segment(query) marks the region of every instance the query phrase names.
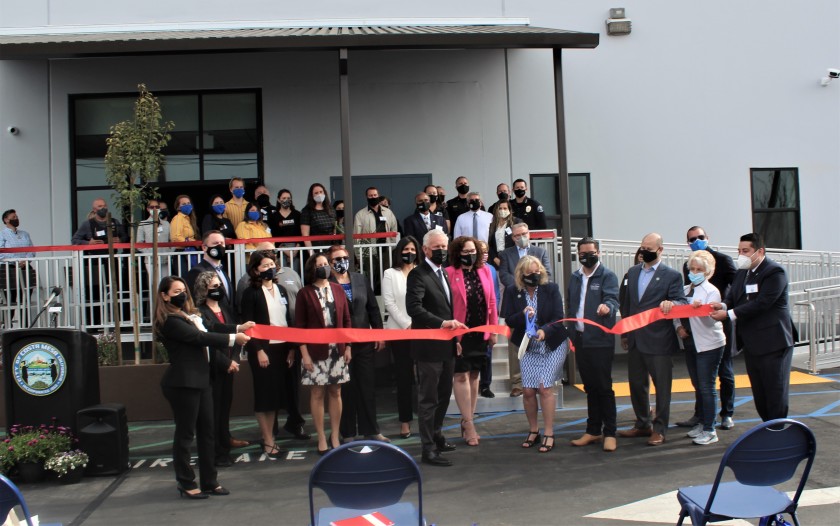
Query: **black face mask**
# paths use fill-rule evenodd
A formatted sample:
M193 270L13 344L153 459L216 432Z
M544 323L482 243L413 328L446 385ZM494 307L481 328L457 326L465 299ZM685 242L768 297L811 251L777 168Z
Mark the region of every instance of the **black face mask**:
M260 196L256 198L256 202L261 208L265 208L270 206L270 197L266 194L261 194Z
M432 251L430 259L433 263L439 266L443 265L445 263L447 255L447 249L436 249Z
M445 202L445 194L438 194L437 201L440 204L444 204Z
M207 298L219 302L223 300L225 296L225 289L220 286L219 288L213 289L208 290L207 294Z
M526 193L526 190L524 189L517 189L515 190L514 191L514 195L518 198L520 198L525 197Z
M459 194L463 195L468 193L471 187L467 184L461 184L456 187L456 188L459 193Z
M106 208L102 208L98 210L97 209L96 214L97 216L103 219L105 219L108 213L108 209Z
M524 284L531 287L535 287L539 285L540 277L540 273L538 273L523 275L522 280Z
M206 252L207 256L214 260L220 261L223 257L225 253L226 249L225 245L219 245L212 247L208 248Z
M658 251L641 250L640 253L644 262L646 263L650 263L656 260L658 256Z
M20 223L19 220L20 219L12 219L10 220L9 221L10 225L14 227L14 228L18 228Z
M508 201L510 196L509 197L509 193L505 192L501 192L497 194L499 201Z
M340 210L335 210L336 215L336 219L340 219L344 218L344 212L346 212L342 209Z
M422 202L417 204L416 203L416 208L419 213L425 213L430 207L430 203L425 201Z
M159 219L164 220L168 218L168 210L160 210L158 215Z
M330 274L330 266L321 266L315 268L315 279L327 279Z
M591 255L580 255L578 259L581 264L582 265L587 268L592 268L598 263L599 259L598 255L593 254Z
M417 254L415 253L402 253L401 256L401 260L406 264L413 264L416 259Z
M477 258L477 254L469 254L465 255L461 254L459 258L461 265L465 267L472 267L475 263Z
M369 207L373 207L377 206L380 202L381 201L380 197L376 197L374 198L367 198L367 202Z
M473 199L468 202L468 203L470 210L476 211L480 209L481 204L479 200L475 199Z
M275 275L276 269L274 268L270 268L266 270L261 272L260 272L259 276L261 280L265 281L269 281L273 280Z
M177 295L170 296L170 302L175 308L182 309L186 304L187 296L185 291Z

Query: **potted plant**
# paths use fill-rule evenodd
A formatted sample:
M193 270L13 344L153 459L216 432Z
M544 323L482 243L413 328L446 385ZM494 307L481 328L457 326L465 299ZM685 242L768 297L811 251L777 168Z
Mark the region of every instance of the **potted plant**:
M118 346L115 334L110 332L106 332L97 336L97 342L98 364L101 366L111 366L117 364L119 352Z
M43 423L40 427L13 425L9 431L9 435L4 442L8 457L6 462L12 462L16 467L21 480L25 482L37 482L43 480L45 474L44 467L45 461L60 452L69 450L72 443L72 438L69 428L54 425L48 426Z
M87 465L90 457L83 451L76 449L76 450L60 452L47 460L45 464L45 468L55 472L58 476L59 481L64 484L72 484L80 482L84 474L84 469Z

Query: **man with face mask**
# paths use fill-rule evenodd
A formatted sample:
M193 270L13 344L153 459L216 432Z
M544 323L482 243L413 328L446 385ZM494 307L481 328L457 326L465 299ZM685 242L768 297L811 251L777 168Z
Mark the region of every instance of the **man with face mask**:
M425 187L424 190L429 199L430 205L429 209L431 214L439 217L444 220L445 229L445 233L449 234L451 227L448 211L446 207L445 194L439 191L438 187L430 184Z
M37 286L37 279L34 268L29 265L27 260L35 257L35 252L17 252L13 253L0 253L0 289L6 289L9 305L17 303L18 290L22 288L33 288ZM0 231L0 248L17 248L34 246L30 236L26 231L19 228L20 222L15 209L4 211L2 218L4 226ZM10 314L14 317L14 309Z
M712 318L721 321L728 318L735 324L736 348L744 350L745 362L757 411L763 421L787 417L790 373L794 342L788 298L788 278L782 266L766 257L764 241L760 234L751 233L741 236L738 248L737 273L722 303L713 303Z
M366 189L367 207L358 211L354 217L353 232L357 234L366 234L390 232L398 232L398 222L393 212L388 208L381 205L380 195L377 188L371 187ZM368 262L372 259L372 273L374 289L378 294L382 269L380 265L379 250L360 249L357 254L360 258L361 271L369 274L371 267ZM360 246L387 242L386 238L380 239L361 239L356 241ZM385 263L383 267L391 266L388 262L390 258L387 252L383 256Z
M456 448L442 435L442 426L452 392L455 356L458 348L454 338L450 340L420 340L412 343L411 354L416 363L418 408L417 416L422 448L421 462L436 466L450 466L451 462L441 455ZM406 285L406 312L411 318L411 329L445 328L450 329L467 328L464 324L454 319L451 296L452 292L444 267L447 257L448 237L438 229L427 231L423 239L424 260L408 274Z
M693 250L704 250L711 254L715 262L714 272L708 280L724 297L736 274L736 267L731 257L727 255L712 249L709 245L709 237L701 226L693 226L687 230L686 239L688 246ZM732 361L731 346L731 322L727 317L723 322L723 331L727 336L723 355L718 368L718 376L720 380L720 399L721 403L720 418L720 428L726 430L733 428L735 378ZM687 420L676 422L677 426L684 427L693 427L700 422L699 406L695 405L693 416ZM688 264L684 263L683 267L684 285L690 285Z
M468 211L461 213L458 218L453 229L453 239L462 236L472 237L488 243L490 225L493 219L492 214L482 210L482 202L480 192L471 192L467 194Z
M128 242L128 234L122 227L119 221L112 216L110 226L107 222L108 208L105 198L95 198L92 204L92 209L87 216L87 220L82 222L72 238L72 245L98 245L102 249L86 251L85 254L92 255L97 254L101 255L107 253L107 246L108 230L111 230L114 243ZM97 305L103 297L103 290L108 280L103 278L109 276L107 258L85 258L85 263L91 271L86 274L86 283L83 292L85 301L93 304L88 311L87 324L100 325L102 310L110 307L103 304Z
M160 207L160 202L156 199L150 199L147 203L146 210L148 215L147 219L141 221L138 227L136 239L137 243L153 243L154 239L154 230L157 229L157 237L158 243L165 243L170 241L170 225L167 216ZM149 256L144 258L149 280L153 274L152 258L153 248L137 249ZM161 257L159 267L159 279L170 275L171 273L169 258L165 257ZM158 220L156 225L154 219L154 212L158 211Z
M588 419L585 434L570 443L576 447L602 442L604 451L611 452L616 449L616 413L615 396L612 387L612 366L615 350L615 336L605 332L600 328L578 321L571 332L576 352L577 363L587 396ZM571 274L568 289L567 317L589 320L609 328L614 326L619 305L618 298L618 281L614 272L600 263L599 242L591 237L584 237L577 244L578 260L581 265L579 270Z
M537 257L545 268L551 279L551 264L546 249L531 245L528 225L524 222L514 224L511 228L512 233L511 237L515 246L505 249L499 253L500 264L498 269L499 279L506 288L515 286L515 271L520 259L527 255ZM514 397L523 395L520 365L518 356L519 346L508 341L508 350L509 376L511 384L510 396Z
M430 209L431 207L431 197L424 192L419 192L415 197L416 212L405 218L403 222L405 235L414 237L416 239L422 239L429 230L438 229L446 233L446 225L443 217L432 213Z
M619 432L620 437L649 437L648 446L659 446L665 442L669 422L673 367L672 355L680 351L673 321L661 320L627 333L628 351L628 379L636 421L633 428ZM653 308L661 308L665 313L671 308L667 305L687 303L680 273L661 262L663 243L660 234L650 233L643 238L640 249L643 263L632 267L628 272L628 312L622 312L623 317L631 316ZM649 377L653 379L656 392L656 407L655 418L651 419L649 393Z
M467 196L470 190L469 181L467 177L461 176L456 179L455 184L458 195L446 202L446 207L449 215L450 224L454 230L458 217L469 210L469 206Z
M517 179L513 184L513 190L515 198L510 202L513 215L527 223L530 229L539 230L546 229L547 225L543 206L538 201L526 196L527 192L527 183L522 179Z
M202 234L202 250L204 254L202 261L192 267L187 274L185 280L192 294L196 279L201 272L214 271L218 275L224 290L223 298L218 302L230 308L231 312L238 312L236 308L236 289L225 268L226 259L225 254L226 248L224 235L220 231L212 230Z
M499 202L509 202L511 197L509 185L505 183L498 184L496 189L496 193L498 200L492 204L488 210L487 210L491 215L495 213L495 210Z

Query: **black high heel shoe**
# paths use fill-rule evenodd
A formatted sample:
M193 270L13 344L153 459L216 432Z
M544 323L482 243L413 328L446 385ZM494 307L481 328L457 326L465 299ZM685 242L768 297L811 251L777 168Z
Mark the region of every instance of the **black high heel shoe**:
M262 449L264 454L268 457L273 459L277 459L282 457L282 455L279 448L275 444L271 446L262 445Z
M207 494L199 491L198 493L191 493L179 484L177 487L177 489L181 498L184 498L197 500L201 500L209 498Z
M222 486L220 485L215 488L208 490L204 490L205 495L226 496L231 492Z

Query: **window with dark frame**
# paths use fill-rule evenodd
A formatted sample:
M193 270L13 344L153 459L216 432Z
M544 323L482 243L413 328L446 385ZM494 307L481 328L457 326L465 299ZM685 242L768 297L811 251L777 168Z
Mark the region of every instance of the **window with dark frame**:
M261 89L178 92L154 92L160 102L164 121L173 121L175 125L169 144L164 150L166 165L157 185L163 195L183 193L188 189L195 204L203 205L205 194L227 192L227 181L234 176L250 181L263 180ZM109 198L112 191L106 180L104 160L110 127L118 122L132 118L136 93L73 95L68 102L70 111L72 223L73 230L86 218L93 198L104 197L112 211L117 210Z
M753 231L762 235L768 248L802 249L800 205L798 182L798 168L751 168L751 195Z
M577 238L592 235L592 227L590 177L590 173L569 173L570 212L572 237ZM559 204L559 174L530 174L529 194L533 197L540 196L537 200L542 204L546 214L547 228L556 229L558 235L562 235L562 225L561 208Z

